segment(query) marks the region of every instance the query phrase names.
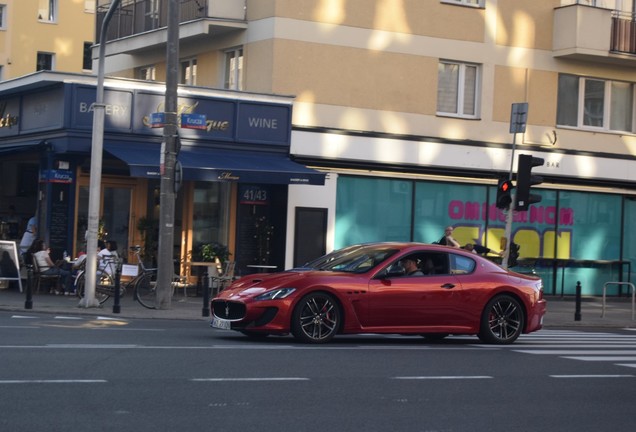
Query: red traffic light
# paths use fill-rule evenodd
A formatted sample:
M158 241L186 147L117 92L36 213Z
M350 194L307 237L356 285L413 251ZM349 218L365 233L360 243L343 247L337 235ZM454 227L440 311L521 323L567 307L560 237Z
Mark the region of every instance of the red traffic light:
M511 193L513 186L512 182L509 180L500 179L497 186L496 206L500 209L507 209L512 201Z

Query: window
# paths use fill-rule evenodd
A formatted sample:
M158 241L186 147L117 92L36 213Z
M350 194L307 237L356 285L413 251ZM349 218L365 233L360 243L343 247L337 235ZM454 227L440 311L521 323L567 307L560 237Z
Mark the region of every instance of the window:
M4 4L0 4L0 29L5 29L6 27L6 5Z
M437 110L438 114L454 115L462 117L475 118L478 116L477 108L478 96L477 98L479 74L479 65L453 62L441 61L438 67L438 79Z
M53 70L53 64L54 54L48 53L38 52L37 54L36 71L47 70Z
M482 6L483 4L483 0L442 0L443 3L452 3L470 6Z
M85 70L92 70L92 42L84 42L83 51L83 58L82 69Z
M55 22L57 17L57 0L38 0L38 19L44 21Z
M150 81L155 81L156 79L156 67L154 66L144 66L146 67L142 67L137 70L137 79L145 80Z
M181 61L180 74L180 84L192 85L196 85L196 75L197 63L196 59L185 60Z
M239 48L226 52L225 67L225 81L224 88L234 90L243 90L243 48Z
M579 77L571 75L560 74L558 84L557 125L604 130L633 132L634 94L634 84L625 82Z

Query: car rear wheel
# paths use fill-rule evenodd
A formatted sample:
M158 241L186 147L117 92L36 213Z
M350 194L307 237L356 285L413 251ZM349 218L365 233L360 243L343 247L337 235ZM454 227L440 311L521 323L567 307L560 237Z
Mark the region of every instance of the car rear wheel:
M518 300L509 295L499 295L490 300L487 304L482 314L479 337L483 342L493 344L511 344L517 339L523 330L525 319L522 307Z
M325 343L331 340L338 331L341 320L341 312L338 305L333 297L327 293L317 292L308 295L301 299L296 306L292 315L291 331L295 338L306 343Z

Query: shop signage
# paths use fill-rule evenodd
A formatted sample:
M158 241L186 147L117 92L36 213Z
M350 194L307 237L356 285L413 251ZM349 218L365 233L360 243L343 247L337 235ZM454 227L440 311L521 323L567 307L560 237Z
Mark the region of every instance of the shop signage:
M266 205L269 203L269 199L268 190L263 188L259 186L251 185L241 186L239 192L239 204L260 205Z
M70 170L42 170L40 177L40 182L47 183L66 183L68 184L73 182L73 172Z

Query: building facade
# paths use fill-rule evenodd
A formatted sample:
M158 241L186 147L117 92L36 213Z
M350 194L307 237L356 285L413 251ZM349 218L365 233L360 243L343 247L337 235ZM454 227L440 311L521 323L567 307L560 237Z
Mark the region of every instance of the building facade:
M392 240L433 242L440 237L445 225L453 225L460 243L479 243L499 251L505 225L505 213L494 206L497 179L516 172L518 154L528 154L545 159L545 164L533 170L544 177L543 183L533 188L543 199L525 212L515 212L511 239L521 246L522 270L540 273L549 293L571 294L579 280L585 294L599 294L605 281L631 281L636 258L635 199L636 121L634 115L634 2L625 0L300 0L181 0L179 82L184 86L293 97L289 154L292 160L327 174L324 185L286 185L284 227L277 226L272 237L283 242L282 268L298 265L314 254L358 242ZM105 70L108 75L144 81L165 81L166 0L122 0L107 31ZM511 106L516 103L528 103L527 124L523 133L511 134ZM97 0L96 13L97 34L111 1ZM183 206L195 208L186 196ZM236 254L239 246L229 241Z

